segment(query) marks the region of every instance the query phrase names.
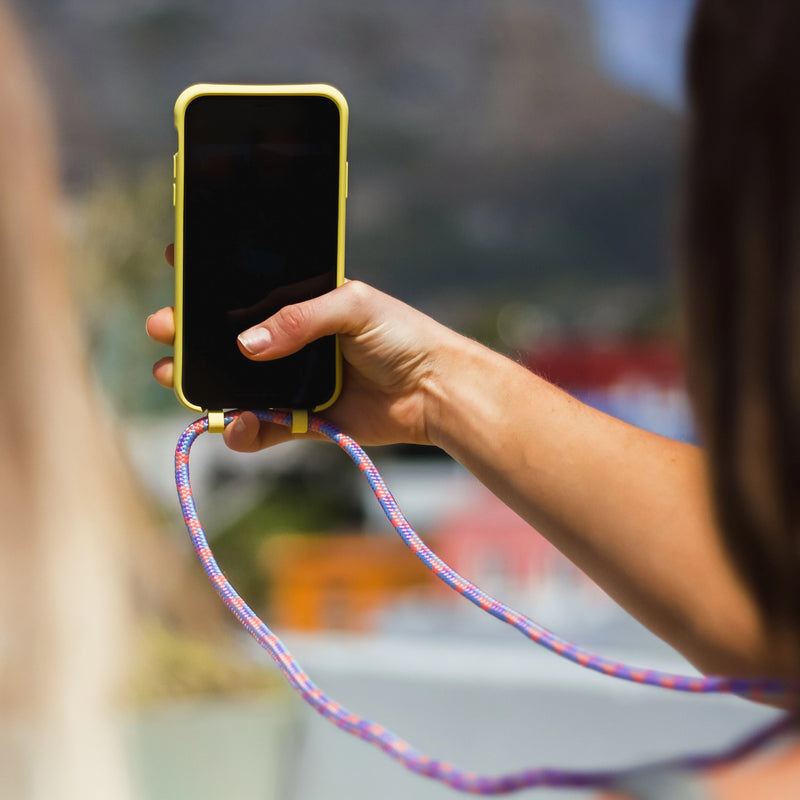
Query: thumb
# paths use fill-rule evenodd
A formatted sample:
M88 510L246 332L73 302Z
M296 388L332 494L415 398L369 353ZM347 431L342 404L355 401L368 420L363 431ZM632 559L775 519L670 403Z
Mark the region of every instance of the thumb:
M366 310L369 304L368 295L375 291L357 281L350 281L323 295L304 302L285 306L274 315L258 325L243 331L238 338L239 348L244 355L255 361L270 360L286 356L298 351L307 344L326 335L355 333L363 327L366 319Z

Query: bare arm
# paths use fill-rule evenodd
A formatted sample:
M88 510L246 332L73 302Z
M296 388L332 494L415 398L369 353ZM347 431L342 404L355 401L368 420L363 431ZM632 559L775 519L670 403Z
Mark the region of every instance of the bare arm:
M761 619L725 557L711 513L702 451L643 431L587 407L514 362L450 330L396 300L360 283L350 283L322 297L286 309L240 337L241 350L257 361L284 356L320 336L338 332L345 361L344 391L326 416L363 444L409 442L439 445L549 539L631 613L706 672L746 675L783 672L767 643ZM246 416L224 433L229 446L239 450L256 450L287 438L286 430ZM165 308L147 321L150 334L161 342L171 341L171 312ZM153 368L157 378L167 386L171 381L171 362L165 358Z
M433 389L432 438L545 536L640 621L683 653L703 671L724 674L757 674L775 669L755 606L735 575L722 548L711 510L703 451L630 426L581 403L508 359L469 343L449 360L453 374Z

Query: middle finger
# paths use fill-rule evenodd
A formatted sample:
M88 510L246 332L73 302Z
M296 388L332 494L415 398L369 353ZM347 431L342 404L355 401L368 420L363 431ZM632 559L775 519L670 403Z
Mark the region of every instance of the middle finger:
M165 307L152 314L147 318L146 325L146 331L149 336L156 341L162 344L169 345L173 345L175 333L174 312L173 307Z

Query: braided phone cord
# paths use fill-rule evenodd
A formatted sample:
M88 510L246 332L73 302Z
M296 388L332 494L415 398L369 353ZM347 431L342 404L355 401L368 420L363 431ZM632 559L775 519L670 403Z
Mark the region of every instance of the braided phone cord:
M175 455L176 484L184 518L196 553L209 579L227 607L249 633L272 657L290 684L309 705L340 728L378 747L414 772L434 779L466 793L493 795L542 786L571 788L608 787L626 773L619 771L571 771L546 768L531 769L504 776L482 776L461 770L448 763L423 755L389 730L350 711L325 695L301 668L280 640L241 598L221 571L212 553L197 514L190 482L189 457L192 444L208 427L208 417L203 417L186 428L178 442ZM603 658L566 641L492 597L452 569L425 545L404 517L373 462L355 441L321 418L311 415L308 420L309 429L322 434L346 452L365 476L390 522L410 550L439 578L474 604L548 650L579 665L618 679L684 692L703 693L729 693L756 699L788 693L797 689L779 680L685 676L635 667ZM788 729L795 722L791 717L782 719L726 753L665 762L666 767L702 768L729 762L759 747L770 738ZM292 427L292 414L272 411L255 411L260 420ZM225 414L225 424L230 423L240 412Z

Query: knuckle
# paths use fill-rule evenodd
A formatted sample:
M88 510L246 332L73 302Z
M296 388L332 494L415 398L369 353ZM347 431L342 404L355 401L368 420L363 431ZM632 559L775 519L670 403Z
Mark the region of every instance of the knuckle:
M351 280L342 285L341 289L350 295L351 295L354 300L361 300L365 298L369 290L366 284L359 280Z
M349 307L353 311L369 306L369 299L370 295L373 290L366 284L357 280L352 280L340 287L345 293Z
M289 338L293 340L303 338L307 327L309 316L304 304L294 304L282 308L276 316L275 321L276 325L281 332Z

